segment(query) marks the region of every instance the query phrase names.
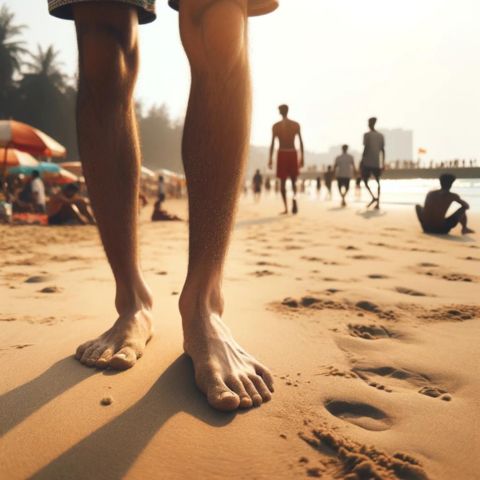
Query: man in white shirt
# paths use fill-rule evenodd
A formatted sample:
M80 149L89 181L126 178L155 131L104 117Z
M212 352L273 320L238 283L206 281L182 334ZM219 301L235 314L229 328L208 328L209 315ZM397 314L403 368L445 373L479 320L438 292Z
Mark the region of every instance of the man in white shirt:
M354 177L355 173L355 168L354 159L352 155L348 154L348 145L342 145L342 154L336 158L334 166L334 170L337 181L339 192L341 196L342 200L342 206L346 206L345 198L349 190L350 180Z
M372 197L372 199L367 208L374 204L376 209L379 209L380 201L380 179L381 173L384 169L385 165L385 143L384 136L379 132L374 129L378 118L373 117L368 120L369 130L364 136L364 151L361 166L361 174L366 187ZM377 196L375 197L368 184L368 180L373 175L377 183Z
M46 199L44 183L43 182L38 171L34 170L32 173L32 177L31 188L32 192L35 211L38 213L46 213Z

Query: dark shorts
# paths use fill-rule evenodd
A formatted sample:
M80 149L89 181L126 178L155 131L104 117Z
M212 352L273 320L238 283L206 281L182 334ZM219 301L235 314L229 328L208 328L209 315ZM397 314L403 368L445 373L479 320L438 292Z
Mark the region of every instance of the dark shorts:
M347 190L349 190L350 182L351 179L346 177L338 177L337 179L338 187L339 189L343 187Z
M62 213L58 213L54 215L48 217L48 224L51 225L63 225L66 223L65 219L65 215L62 214Z
M438 234L448 234L453 228L457 226L466 211L466 207L461 207L450 216L445 218L443 225L437 226L429 226L423 221L422 216L423 208L417 205L416 210L418 218L420 222L425 233Z
M73 20L73 14L72 5L84 2L114 2L132 5L137 7L139 16L139 23L142 24L150 23L156 19L155 4L157 0L48 0L48 6L50 14L59 18ZM263 15L271 12L278 7L278 0L249 0L248 11L248 16L254 16ZM168 0L168 4L175 10L179 9L180 0Z
M367 180L372 176L376 179L378 180L381 176L381 168L378 167L362 166L361 170L362 178L362 179Z

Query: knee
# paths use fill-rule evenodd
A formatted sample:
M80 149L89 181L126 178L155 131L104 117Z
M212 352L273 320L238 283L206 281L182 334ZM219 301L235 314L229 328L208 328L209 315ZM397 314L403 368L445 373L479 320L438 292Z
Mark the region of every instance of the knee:
M77 24L77 31L79 50L79 68L80 84L87 87L86 91L102 100L107 100L112 97L132 98L138 67L138 50L135 29L109 23L108 21L93 23L83 23Z
M184 0L186 7L184 12L181 11L182 37L185 49L194 70L198 69L221 75L228 74L237 66L246 63L247 25L247 0Z

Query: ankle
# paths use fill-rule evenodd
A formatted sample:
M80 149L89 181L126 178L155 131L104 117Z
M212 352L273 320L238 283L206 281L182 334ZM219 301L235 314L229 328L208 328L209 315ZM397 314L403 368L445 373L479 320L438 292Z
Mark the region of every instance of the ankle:
M140 275L136 280L123 284L117 283L117 288L115 302L116 308L119 315L132 314L140 310L145 310L143 309L151 310L153 303L152 296L149 288Z
M223 316L224 303L221 291L220 283L216 281L206 282L201 283L187 278L179 300L179 309L181 314L184 327L188 327L193 321L197 322L209 318L213 315Z

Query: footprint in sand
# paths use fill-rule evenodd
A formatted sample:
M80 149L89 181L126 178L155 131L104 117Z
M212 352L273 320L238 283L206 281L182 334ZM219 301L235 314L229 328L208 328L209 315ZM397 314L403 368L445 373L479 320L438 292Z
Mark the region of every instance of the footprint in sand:
M443 279L449 281L474 282L473 278L466 274L450 273L452 274L446 274L442 276Z
M54 280L53 279L53 277L49 275L37 275L30 277L25 280L25 283L42 283L50 281Z
M381 274L372 274L368 275L368 278L373 279L388 279L389 277L385 275Z
M418 264L419 267L423 267L430 268L438 267L438 265L433 263L427 262L422 262Z
M355 255L348 257L355 260L377 260L378 258L378 257L367 255Z
M375 304L371 302L366 300L358 301L355 306L360 309L369 312L376 314L379 318L392 320L396 318L395 313L391 310L385 311L381 309Z
M47 287L42 288L44 289L39 290L40 293L60 293L61 291L61 289L59 287L55 286L51 286Z
M364 403L335 400L330 400L326 402L325 407L331 414L348 422L370 431L381 431L388 430L393 423L389 416L385 412L370 405Z
M432 385L432 379L426 375L416 372L401 368L391 366L371 367L365 366L357 366L351 370L361 379L370 386L374 387L381 390L390 391L392 387L414 389L421 387L418 393L434 398L440 398L445 401L450 401L453 397L444 389ZM383 386L384 379L388 379L388 387Z
M396 290L399 293L406 295L418 297L424 297L428 295L422 292L412 289L403 287L396 287L395 291Z
M350 335L368 340L376 340L386 338L394 338L398 337L398 336L386 328L380 325L375 325L349 324L348 328Z
M464 258L465 260L472 261L480 261L480 258L469 256L468 256Z
M269 270L261 270L253 272L250 274L258 278L263 278L261 277L276 275L275 273Z
M441 321L463 321L475 319L480 317L480 307L473 305L452 305L432 309L427 311L424 310L417 313L417 318L423 319Z
M309 434L299 433L299 437L311 447L322 455L321 459L327 451L330 458L327 470L323 467L322 471L330 478L369 479L391 479L426 480L428 477L419 461L407 454L398 452L392 454L376 449L374 446L356 442L348 438L343 437L334 429L324 425L312 430Z

